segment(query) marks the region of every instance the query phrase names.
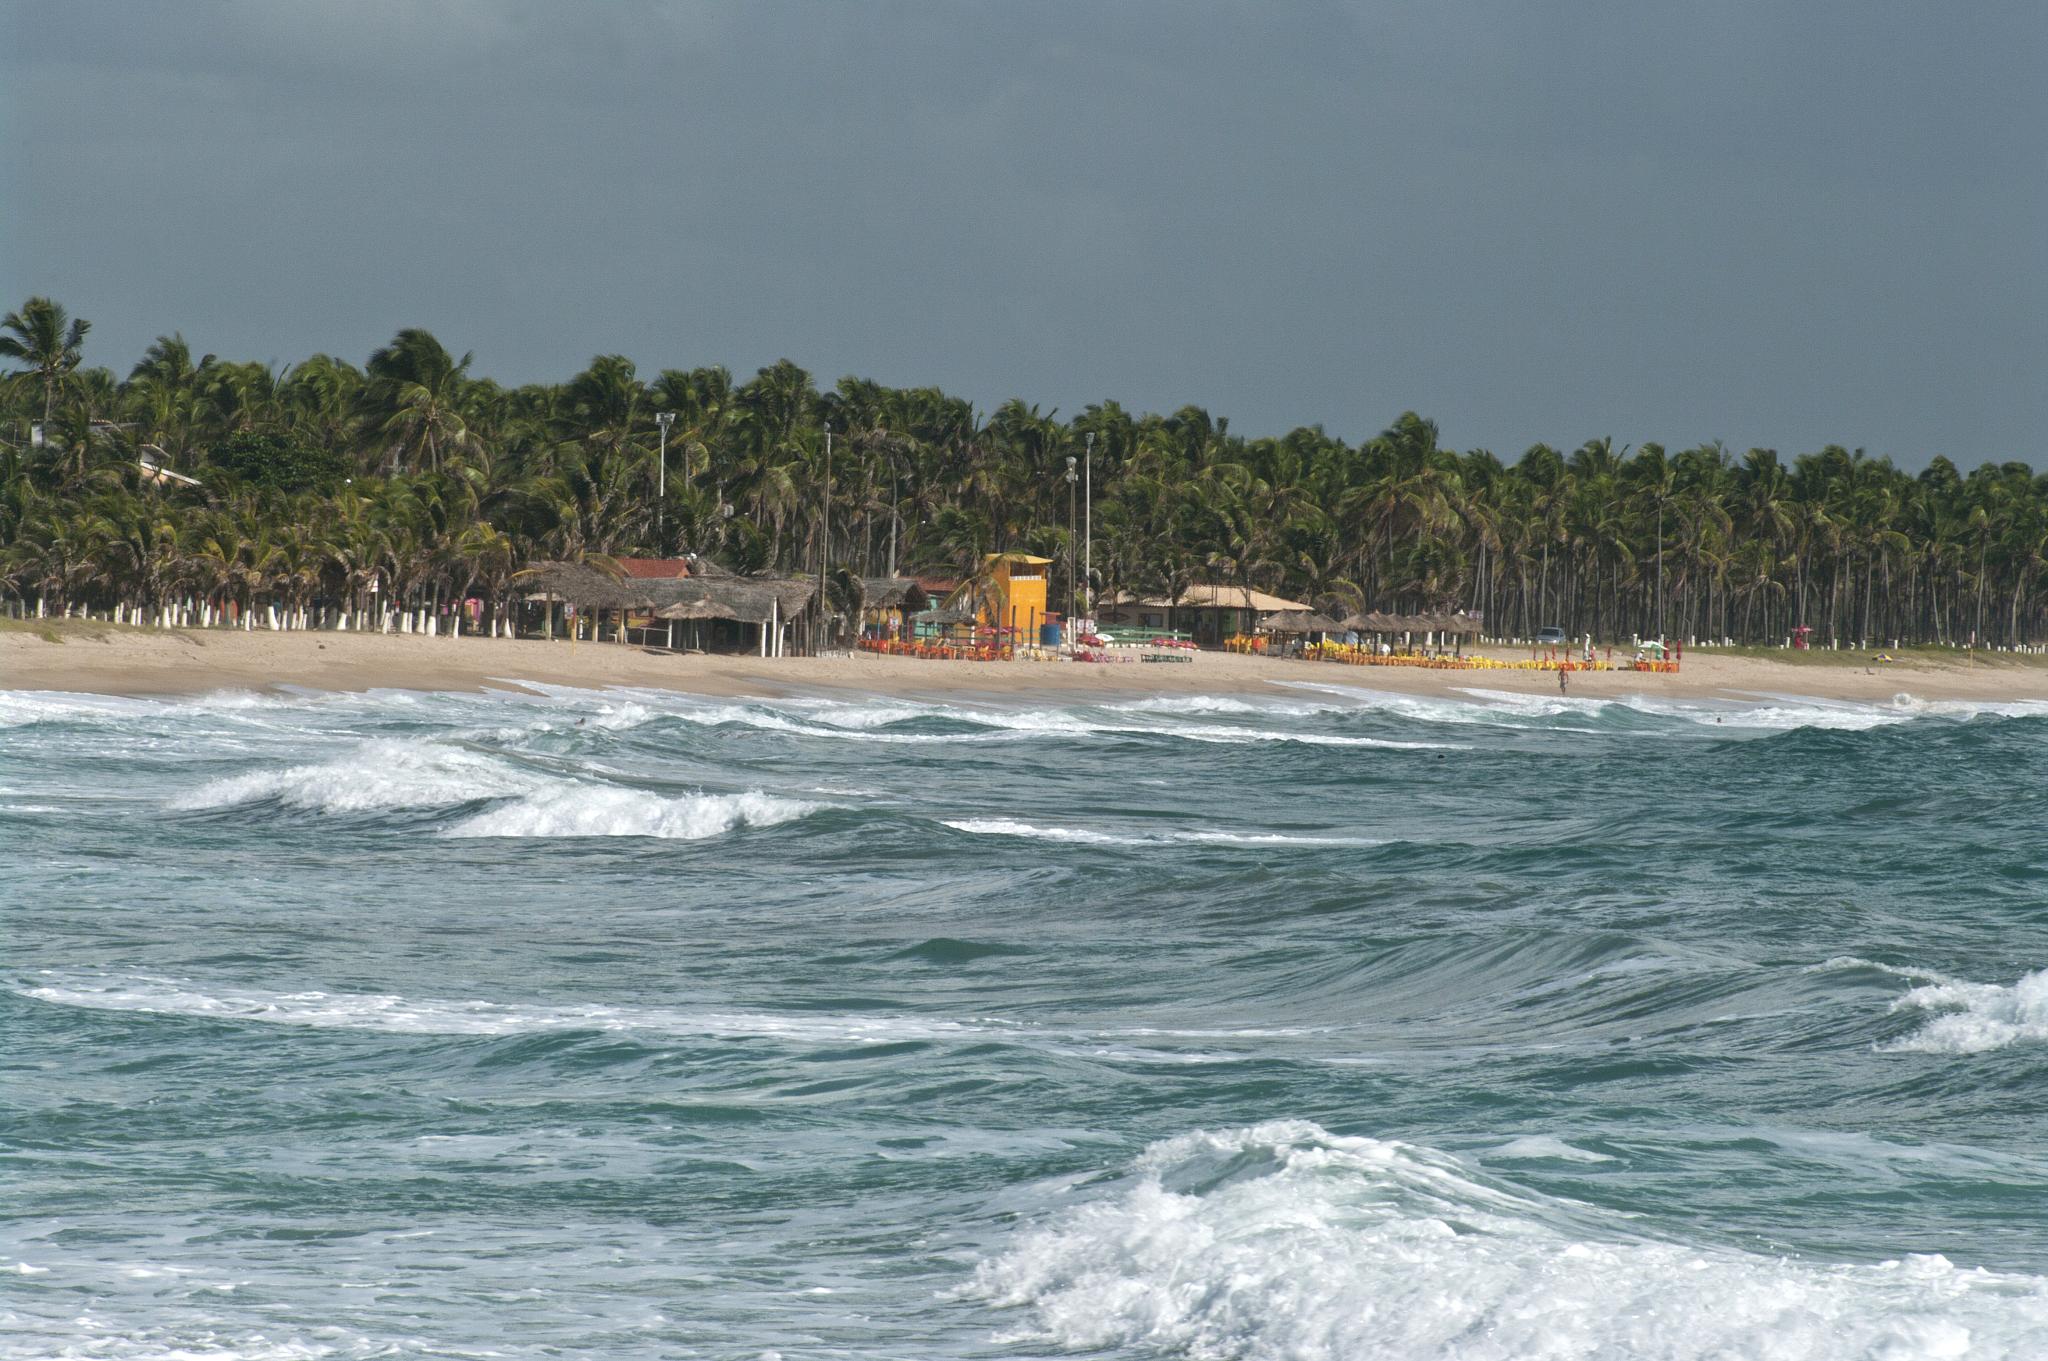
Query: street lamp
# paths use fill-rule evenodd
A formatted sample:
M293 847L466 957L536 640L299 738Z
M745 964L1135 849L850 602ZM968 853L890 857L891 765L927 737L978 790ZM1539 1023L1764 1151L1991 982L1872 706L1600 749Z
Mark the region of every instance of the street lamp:
M818 617L816 629L817 642L812 655L822 654L828 627L828 611L826 589L826 575L829 558L829 534L831 459L833 439L833 428L828 420L822 423L825 439L824 473L820 499L820 551L818 585Z
M670 427L676 418L675 411L658 412L655 418L660 432L660 445L657 502L657 530L658 538L664 537L665 523L666 441Z
M1083 582L1084 616L1093 618L1092 601L1092 452L1095 439L1095 432L1087 432L1085 444L1085 459L1083 541Z
M1074 601L1078 594L1075 577L1076 557L1075 549L1076 491L1080 477L1075 456L1066 456L1065 479L1069 488L1069 537L1067 547L1069 575L1069 598L1066 604L1066 613L1071 614L1074 608Z
M900 525L900 490L903 477L896 453L893 449L888 453L892 476L890 536L888 554L888 577L895 579L897 572L897 550Z

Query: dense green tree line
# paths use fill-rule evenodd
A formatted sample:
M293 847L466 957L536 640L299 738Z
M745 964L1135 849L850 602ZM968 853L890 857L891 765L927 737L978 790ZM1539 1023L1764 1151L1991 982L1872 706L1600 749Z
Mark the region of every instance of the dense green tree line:
M1199 408L1136 416L1107 401L1065 420L1016 400L987 413L933 388L896 389L849 377L827 391L786 360L739 384L717 366L643 376L622 356L599 356L566 383L503 388L421 330L403 330L360 366L322 354L284 370L194 354L180 334L160 337L126 376L80 365L87 325L40 297L0 321L0 360L11 368L0 404L0 583L16 598L66 605L154 607L172 598L281 604L354 601L374 582L388 602L505 596L512 573L532 559L705 552L738 569L815 571L826 540L834 574L878 575L891 566L961 574L988 551L1023 548L1070 562L1070 457L1092 464L1095 589L1172 594L1202 579L1244 583L1339 611L1480 609L1491 634L1527 637L1547 624L1612 640L1654 634L1775 642L1805 624L1821 639L2016 642L2048 636L2048 480L2018 461L1962 472L1940 456L1919 475L1835 446L1797 456L1591 441L1568 453L1538 444L1515 461L1442 447L1434 424L1410 413L1357 446L1310 427L1276 438L1243 438ZM665 497L657 497L658 412L671 412ZM149 462L200 480L199 489L148 475Z

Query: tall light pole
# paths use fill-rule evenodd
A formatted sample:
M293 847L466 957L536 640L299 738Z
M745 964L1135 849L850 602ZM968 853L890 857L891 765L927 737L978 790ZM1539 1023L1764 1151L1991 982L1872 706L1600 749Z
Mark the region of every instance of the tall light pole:
M1085 444L1084 485L1083 576L1084 614L1088 617L1093 618L1092 599L1092 452L1095 439L1095 432L1087 432Z
M662 551L666 551L665 546L665 492L666 470L666 442L669 430L677 415L671 410L657 413L655 418L660 432L660 445L657 500L657 539L663 539Z
M817 642L813 650L814 656L822 653L827 630L828 610L826 594L826 574L829 557L829 530L831 459L833 439L833 429L828 419L823 424L825 440L824 471L820 501L820 552L818 586L818 621L816 629Z
M1077 589L1075 576L1076 558L1076 512L1075 508L1076 490L1079 479L1076 458L1067 455L1065 477L1069 490L1069 536L1067 548L1069 579L1069 595L1064 612L1071 620Z
M889 455L892 477L891 518L887 576L894 580L897 572L897 548L900 525L900 486L902 475L895 450L891 449Z

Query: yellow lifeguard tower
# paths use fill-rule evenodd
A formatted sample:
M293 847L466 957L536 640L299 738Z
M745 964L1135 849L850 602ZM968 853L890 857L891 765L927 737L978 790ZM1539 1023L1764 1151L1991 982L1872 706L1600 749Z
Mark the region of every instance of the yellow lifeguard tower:
M1048 590L1048 569L1052 559L1019 552L987 554L979 583L981 596L979 612L989 626L1011 629L1014 640L1028 644L1036 641L1036 630L1045 619Z

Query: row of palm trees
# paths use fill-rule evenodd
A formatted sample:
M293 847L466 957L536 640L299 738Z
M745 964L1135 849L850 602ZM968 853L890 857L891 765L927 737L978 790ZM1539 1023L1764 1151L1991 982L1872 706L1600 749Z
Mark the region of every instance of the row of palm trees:
M1489 452L1444 449L1434 424L1410 413L1356 446L1309 427L1275 438L1243 438L1198 407L1141 417L1105 401L1066 419L1014 400L986 413L935 388L891 388L851 377L826 390L786 360L739 384L721 367L664 370L648 382L623 356L600 356L567 382L508 388L480 377L424 330L402 330L360 366L323 354L286 369L195 355L180 334L159 337L125 378L80 363L88 325L38 297L0 321L0 362L12 361L0 401L0 590L56 605L147 607L181 598L363 610L366 593L388 606L507 596L518 567L532 560L705 552L740 570L816 571L827 542L834 574L968 573L986 552L1020 548L1053 557L1063 599L1081 594L1069 459L1081 460L1092 490L1091 589L1175 596L1196 581L1234 581L1337 610L1481 611L1490 634L1527 637L1546 625L1612 640L1661 635L1778 643L1803 626L1823 640L2020 643L2048 637L2048 480L2017 461L1963 473L1939 456L1919 475L1835 445L1785 461L1774 451L1589 442L1568 453L1538 444L1510 465ZM266 476L265 449L308 455L275 460L290 476ZM148 472L150 464L198 479L197 489Z

